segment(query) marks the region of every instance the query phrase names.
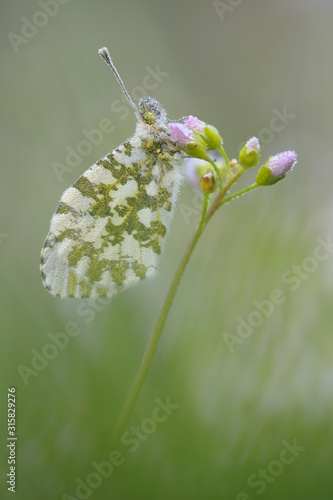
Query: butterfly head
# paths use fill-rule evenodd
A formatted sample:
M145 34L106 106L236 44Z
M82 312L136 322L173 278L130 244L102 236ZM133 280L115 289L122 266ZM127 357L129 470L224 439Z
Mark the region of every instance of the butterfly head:
M159 102L155 99L147 96L148 97L141 98L139 102L139 109L140 117L142 121L149 125L166 126L168 125L167 115L165 111Z

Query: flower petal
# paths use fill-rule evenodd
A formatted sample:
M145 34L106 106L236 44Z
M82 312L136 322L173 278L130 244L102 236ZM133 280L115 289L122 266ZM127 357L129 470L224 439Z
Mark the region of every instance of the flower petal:
M278 178L285 175L289 171L290 171L297 162L297 154L293 151L284 151L272 157L267 161L266 165L271 171L271 176L274 178Z
M170 123L169 126L171 139L179 145L179 146L184 147L191 143L196 143L195 138L192 132L185 125L177 123Z
M206 125L203 121L199 120L198 118L191 115L187 117L185 121L185 125L188 129L196 131L203 134L204 133L204 129Z

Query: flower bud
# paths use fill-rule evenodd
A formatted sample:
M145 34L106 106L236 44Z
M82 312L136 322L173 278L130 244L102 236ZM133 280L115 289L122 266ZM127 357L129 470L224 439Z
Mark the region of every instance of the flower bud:
M202 134L204 133L204 129L206 125L206 123L191 115L187 117L185 121L185 126L190 130L198 132Z
M170 123L169 125L170 135L172 140L181 147L185 148L188 144L192 144L192 146L195 142L195 138L191 130L188 129L185 125L177 123Z
M202 135L206 142L208 149L215 149L219 147L222 143L222 139L218 131L214 126L206 124L206 123L191 115L185 120L185 126L189 129L196 132L200 133Z
M193 144L188 144L186 149L184 150L186 151L188 155L201 159L207 159L207 145L204 139L201 134L195 131L192 131L193 134L195 138L195 143Z
M290 171L297 162L297 156L295 151L286 151L278 154L269 158L269 159L265 164L261 166L257 174L256 181L258 185L272 185L279 181L283 179L288 171Z
M207 145L201 134L197 131L191 130L185 125L176 123L170 123L169 127L171 139L180 147L190 156L195 157L201 159L207 159ZM200 120L196 119L198 122Z
M214 126L210 125L206 125L204 129L204 138L207 144L208 149L215 149L220 147L222 143L222 139L218 131Z
M215 191L217 186L213 170L212 169L208 169L207 171L202 177L199 183L199 186L202 191L206 194L210 194L214 192Z
M260 157L260 145L259 140L255 137L250 138L241 150L239 154L239 162L241 166L245 169L251 168L257 165L259 161Z

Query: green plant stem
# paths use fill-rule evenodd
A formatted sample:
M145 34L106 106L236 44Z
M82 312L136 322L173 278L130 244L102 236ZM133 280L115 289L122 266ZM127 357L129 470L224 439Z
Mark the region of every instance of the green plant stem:
M225 161L227 168L228 170L230 167L229 159L224 149L221 144L221 146L218 149L222 155Z
M229 180L226 184L224 188L216 197L208 210L203 228L204 229L209 221L216 211L221 205L227 192L228 192L230 188L240 177L244 172L245 171L244 169L240 167L237 173L234 174Z
M219 206L223 203L258 186L253 185L227 198L223 199L230 188L244 172L243 168L231 177L222 191L218 193L208 210L208 196L205 196L200 220L199 224L192 237L183 256L180 261L175 273L170 287L165 300L153 332L142 360L133 385L123 408L114 433L113 444L116 446L124 431L149 368L160 338L169 312L185 269L196 245L208 222Z
M170 309L182 276L191 255L202 232L197 229L194 234L179 264L165 300L154 330L149 342L148 347L144 355L133 385L124 406L115 430L113 443L116 445L125 429L130 415L150 365L161 335Z
M204 225L207 212L209 197L209 193L204 193L203 205L200 220L197 229L197 231L201 233Z
M226 197L222 200L221 201L219 206L228 202L250 191L260 186L256 183L253 183L253 184L231 195L227 197Z

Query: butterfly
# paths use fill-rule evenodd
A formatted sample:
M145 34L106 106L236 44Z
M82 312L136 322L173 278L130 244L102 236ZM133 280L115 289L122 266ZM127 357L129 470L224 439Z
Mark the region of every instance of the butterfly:
M157 274L159 259L164 248L183 176L180 166L185 153L171 140L167 115L160 103L152 97L141 98L137 107L125 87L112 61L108 51L104 46L98 52L113 72L137 117L136 129L134 135L85 171L77 181L63 193L57 208L51 220L50 229L41 252L40 268L43 284L52 295L60 297L91 298L105 297L109 298L145 278L150 278Z

